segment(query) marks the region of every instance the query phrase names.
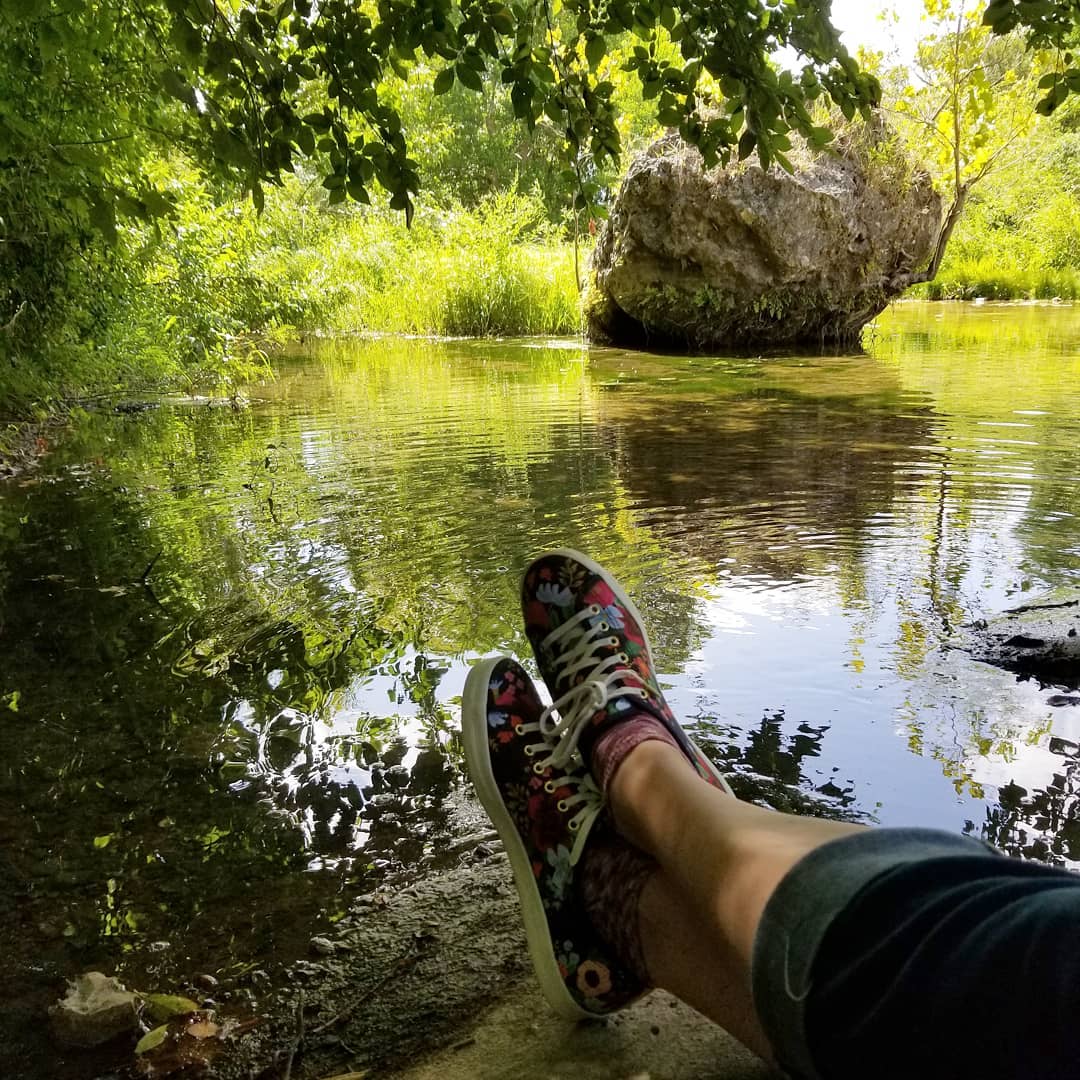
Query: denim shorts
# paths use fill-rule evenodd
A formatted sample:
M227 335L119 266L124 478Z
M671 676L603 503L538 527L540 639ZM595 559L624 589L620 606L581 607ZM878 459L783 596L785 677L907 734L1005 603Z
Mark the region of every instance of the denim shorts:
M981 841L928 829L870 829L825 844L794 865L767 903L755 940L751 977L756 1011L780 1065L797 1080L943 1080L970 1076L979 1080L1061 1080L1080 1077L1080 877L1070 872L1008 857Z

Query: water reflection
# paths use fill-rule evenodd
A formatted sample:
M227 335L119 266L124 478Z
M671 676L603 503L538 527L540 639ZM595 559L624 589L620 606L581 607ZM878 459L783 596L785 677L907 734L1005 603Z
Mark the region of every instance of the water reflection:
M125 968L137 984L155 973L283 960L303 949L319 910L333 914L377 877L437 864L459 828L448 808L458 781L457 712L469 661L497 649L527 655L517 616L518 575L537 550L576 545L608 564L633 592L651 626L670 699L709 750L733 772L741 795L805 813L973 830L1018 853L1074 863L1076 722L1046 704L1046 693L949 650L957 626L1045 587L1069 587L1079 576L1080 315L1065 309L1002 311L905 306L882 320L868 356L684 359L506 343L355 342L326 346L283 363L275 383L251 388L252 408L240 412L184 402L139 415L95 414L51 454L44 476L0 490L0 720L8 752L0 768L0 939L44 1005L62 975L94 966Z

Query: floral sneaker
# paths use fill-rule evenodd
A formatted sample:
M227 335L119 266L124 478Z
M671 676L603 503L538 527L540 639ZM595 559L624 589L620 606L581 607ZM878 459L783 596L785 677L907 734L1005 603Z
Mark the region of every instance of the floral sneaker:
M640 612L616 580L597 564L575 550L563 549L545 554L532 563L524 574L522 599L526 633L554 703L540 717L540 730L544 738L558 745L550 760L557 768L570 763L577 749L587 764L595 739L619 720L635 713L649 713L662 723L703 778L730 794L731 790L722 776L683 730L663 697L654 671L651 646Z
M496 657L482 661L470 671L463 694L462 729L468 769L478 795L505 844L520 899L531 958L544 995L559 1015L575 1020L605 1015L623 1007L650 988L623 967L602 943L585 912L575 873L588 836L603 807L602 797L590 775L579 764L569 767L555 765L551 757L557 748L540 733L540 720L544 707L528 674L512 659Z

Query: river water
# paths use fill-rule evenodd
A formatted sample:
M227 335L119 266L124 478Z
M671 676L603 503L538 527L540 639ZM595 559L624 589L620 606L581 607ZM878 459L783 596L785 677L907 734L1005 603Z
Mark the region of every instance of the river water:
M274 974L372 884L438 867L462 829L457 707L469 662L497 650L527 656L517 614L518 578L531 556L551 546L574 546L605 563L633 593L650 626L670 700L704 748L736 775L739 794L816 813L973 832L1024 856L1080 865L1076 801L1080 708L1053 708L1048 689L976 663L954 646L966 622L1080 584L1080 309L1064 306L903 304L881 317L860 355L686 358L585 348L577 341L484 342L356 341L311 344L276 365L276 379L249 387L241 408L180 398L143 411L93 410L51 447L40 473L0 484L0 945L15 992L0 1027L7 1076L93 1076L104 1059L47 1048L41 1012L72 974L99 967L142 989L176 992L193 973L212 973L236 986Z

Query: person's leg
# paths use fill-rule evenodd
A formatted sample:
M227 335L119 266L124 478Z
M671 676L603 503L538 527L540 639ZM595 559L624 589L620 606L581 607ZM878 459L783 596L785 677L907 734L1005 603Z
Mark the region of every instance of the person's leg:
M758 1056L773 1064L772 1050L755 1013L748 969L722 934L710 932L680 886L663 870L654 874L641 893L637 914L643 956L651 982L674 995L720 1026Z
M672 884L682 890L698 914L699 931L740 964L740 974L747 987L755 939L763 910L778 884L798 861L821 845L862 830L863 826L786 815L736 800L701 780L681 752L660 741L640 743L620 764L606 792L621 835L659 861Z
M553 767L581 756L604 790L620 833L660 865L649 884L620 898L616 888L598 922L619 921L607 939L624 943L627 926L641 935L626 952L641 958L650 978L684 997L760 1051L764 1041L791 1075L830 1080L862 1080L868 1071L884 1080L971 1075L1004 1079L1074 1077L1080 1054L1080 1028L1072 1021L1080 1001L1080 877L1005 857L973 838L925 829L875 829L780 814L738 802L681 727L663 696L640 615L625 591L604 569L574 551L544 555L527 569L522 587L526 631L554 702L537 721ZM973 1019L980 1023L977 1038L963 1038Z
M663 868L643 892L637 911L644 954L653 980L694 1005L768 1060L778 1059L794 1076L860 1080L870 1072L886 1080L977 1075L992 1080L1063 1080L1077 1076L1080 1035L1073 1018L1080 1003L1080 876L1028 861L1008 859L976 840L934 830L876 829L790 816L741 803L704 784L677 749L659 741L642 743L622 760L607 789L617 828Z

